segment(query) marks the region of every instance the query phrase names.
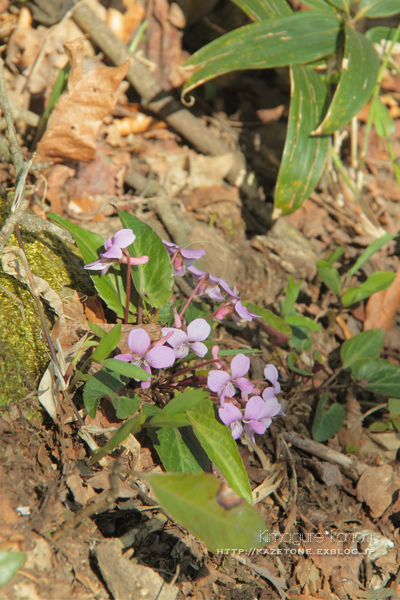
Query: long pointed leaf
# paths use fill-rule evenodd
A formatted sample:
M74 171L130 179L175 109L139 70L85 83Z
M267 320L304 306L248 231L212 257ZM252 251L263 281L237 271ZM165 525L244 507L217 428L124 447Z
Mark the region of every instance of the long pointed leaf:
M190 473L202 473L208 466L209 461L207 456L194 435L191 427L177 428L163 428L157 429L149 428L148 433L159 456L166 470L171 472Z
M356 19L359 20L362 16L366 16L370 18L385 17L400 13L400 5L398 0L361 0L359 6L359 11L356 16Z
M275 206L281 209L285 215L298 209L308 197L320 179L328 150L329 138L317 138L310 135L321 118L327 98L327 90L319 76L312 70L302 66L294 66L291 70L291 100L287 133L282 161L280 167L275 195Z
M233 0L233 2L247 14L252 20L257 22L275 17L286 16L292 14L292 10L286 0Z
M239 28L221 37L207 45L191 56L184 66L197 69L184 85L182 95L184 96L195 87L215 77L231 71L247 69L259 69L312 62L333 53L343 44L340 21L334 13L318 11L299 12L289 16L264 21Z
M330 134L344 126L360 111L369 99L377 79L379 67L379 58L371 42L364 35L345 24L345 50L342 62L340 79L331 104L323 121L315 131L316 135Z
M333 6L329 4L326 0L303 0L304 3L314 9L331 12L335 12L335 10Z

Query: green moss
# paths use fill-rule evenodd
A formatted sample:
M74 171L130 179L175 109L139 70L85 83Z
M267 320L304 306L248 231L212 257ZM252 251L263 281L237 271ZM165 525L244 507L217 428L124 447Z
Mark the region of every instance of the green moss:
M6 274L0 268L0 284L5 290L0 287L0 322L3 323L0 339L0 406L7 404L11 400L19 400L35 389L48 363L48 357L35 302L27 286L19 282L13 277ZM62 297L72 295L74 289L88 295L95 293L90 279L83 269L83 262L75 248L48 233L34 234L22 231L22 236L28 261L33 274L45 279L53 290ZM54 321L51 310L47 308L46 313L51 327ZM12 294L20 300L24 308L25 321L22 316L20 304L10 295ZM12 236L7 245L18 246L16 239Z

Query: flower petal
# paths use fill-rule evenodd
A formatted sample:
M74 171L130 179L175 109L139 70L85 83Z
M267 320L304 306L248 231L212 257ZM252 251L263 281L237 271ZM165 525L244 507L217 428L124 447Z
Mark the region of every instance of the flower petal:
M249 357L243 354L237 354L233 359L231 363L231 367L232 379L236 379L244 376L248 371L250 367L250 361Z
M269 387L264 390L262 394L263 399L266 401L272 398L274 398L276 393L274 388L273 387Z
M109 268L114 262L114 260L100 259L92 263L85 265L84 266L85 269L96 270L102 270L105 268Z
M128 345L132 352L141 356L144 356L151 342L150 338L147 332L143 329L139 328L140 329L134 329L129 333L128 340Z
M113 241L113 237L109 237L108 240L107 238L104 244L105 249L108 250L112 245Z
M130 257L129 260L129 264L132 266L136 265L140 265L147 264L149 260L149 257L146 255L142 255L144 256L136 257Z
M269 423L268 424L256 420L252 420L247 423L247 424L254 432L259 434L263 434L267 428L271 423L271 419L269 419Z
M130 354L117 354L119 355L115 355L114 358L125 362L129 362L133 360L134 360L134 356Z
M189 260L196 260L202 257L206 254L205 250L201 249L197 250L192 250L181 248L180 250L183 258Z
M164 346L159 347L155 347L148 351L145 356L146 359L152 368L153 367L159 369L168 367L173 365L175 361L175 350L171 348Z
M229 425L235 421L242 419L242 414L238 407L237 408L234 404L226 402L223 408L218 409L220 419L225 425Z
M210 390L214 392L220 392L223 387L231 380L231 376L225 371L211 370L208 375L207 384Z
M254 387L254 384L250 381L244 378L239 378L235 380L234 381L235 385L242 391L248 394L251 393Z
M194 320L187 326L187 337L190 342L200 342L205 340L209 335L211 331L211 327L205 319L199 318Z
M258 420L266 416L264 413L265 407L265 403L263 399L259 396L254 396L246 403L244 418L247 420Z
M276 416L281 410L281 406L277 399L275 397L268 400L263 404L265 404L264 413L262 417L263 419L267 417L269 418L272 417Z
M175 358L177 359L181 359L186 357L189 353L189 346L187 342L183 342L182 344L178 345L175 349Z
M114 246L121 248L125 248L132 244L135 241L136 237L131 229L122 229L117 231L113 238L112 242Z
M195 342L190 344L189 344L192 351L198 356L202 358L207 354L208 349L206 345L201 342Z
M272 364L267 364L264 370L264 376L273 386L277 382L279 375L279 373L276 367Z
M232 430L232 435L235 440L240 438L241 435L243 431L243 426L241 422L242 421L234 421L230 426L231 432Z
M172 348L176 348L179 345L188 340L188 337L184 331L175 328L171 328L165 327L166 328L162 328L161 332L163 337L167 335L168 333L173 332L172 336L167 340L167 342Z
M246 424L244 427L244 431L250 440L252 444L256 444L255 443L254 431Z
M106 252L102 254L102 258L113 259L121 259L123 255L122 251L119 247L112 245Z

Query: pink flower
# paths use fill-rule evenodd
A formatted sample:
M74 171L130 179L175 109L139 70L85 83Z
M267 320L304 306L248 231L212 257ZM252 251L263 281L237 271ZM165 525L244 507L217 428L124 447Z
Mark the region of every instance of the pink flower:
M213 300L221 302L224 301L224 297L222 295L218 286L223 283L229 289L228 284L222 279L214 276L209 273L206 273L197 268L193 266L189 266L187 270L191 273L196 284L201 280L204 280L198 289L197 292L199 296L206 296Z
M192 321L187 328L187 333L177 328L162 328L162 335L165 336L172 331L172 335L168 340L168 344L174 348L176 353L176 358L183 358L187 356L191 348L198 357L204 357L208 349L206 345L201 342L209 336L211 328L205 319L198 318Z
M227 402L224 406L219 408L219 415L221 420L224 424L229 426L232 432L234 439L238 439L241 435L243 430L242 420L243 416L241 410L233 404Z
M238 439L244 429L253 444L255 442L254 433L263 434L270 425L273 417L281 412L281 407L276 398L265 401L259 396L253 396L246 404L243 417L242 411L234 405L228 402L224 406L219 409L219 415L222 422L230 427L234 439ZM242 421L245 424L243 429Z
M143 369L151 375L151 367L159 369L171 366L175 360L175 351L171 348L163 346L155 346L149 350L151 342L149 335L144 329L139 328L131 331L128 337L128 345L133 354L119 354L113 358L131 363ZM150 379L146 382L142 382L141 386L144 390L150 387Z
M190 266L195 260L200 258L205 255L205 251L201 249L197 250L190 250L182 248L176 244L162 240L165 247L169 254L171 258L171 262L174 268L174 274L178 276L183 276L185 273L185 268Z
M281 387L278 381L279 373L276 367L272 364L267 364L265 369L264 370L264 376L273 386L274 393L273 395L277 394L281 392Z
M214 315L214 316L218 321L226 317L232 316L232 319L236 321L240 321L241 319L245 319L251 322L253 318L260 316L248 310L242 303L239 299L237 292L237 288L235 286L233 292L225 282L221 281L220 285L230 296L230 300L219 309Z
M210 390L217 393L220 398L222 408L224 405L226 395L227 396L231 397L235 395L235 389L233 384L246 393L251 393L254 386L251 382L243 377L248 371L250 367L250 359L243 354L238 354L233 359L231 363L231 375L226 371L212 370L209 372L207 384Z
M146 255L135 258L124 256L122 249L125 249L135 241L136 237L131 229L120 229L114 236L107 239L104 244L106 252L100 255L101 258L94 262L84 266L85 269L94 270L100 270L103 275L107 273L108 269L113 265L117 265L123 262L127 264L129 259L129 265L139 265L146 264L150 258Z

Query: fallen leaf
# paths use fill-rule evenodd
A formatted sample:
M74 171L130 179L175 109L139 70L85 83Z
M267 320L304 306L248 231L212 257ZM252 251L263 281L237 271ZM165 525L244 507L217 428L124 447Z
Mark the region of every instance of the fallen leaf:
M364 502L370 507L372 518L379 518L389 506L392 500L392 495L394 491L393 478L393 469L391 465L387 464L377 467L369 467L361 476L357 485L357 498L360 502Z
M398 309L400 301L400 269L398 269L396 273L396 277L391 285L388 289L372 294L368 300L366 307L366 318L364 322L364 332L371 329L380 328L389 331L391 327L393 319Z
M96 136L104 118L114 110L119 96L118 87L126 75L129 67L129 60L118 67L99 66L84 74L83 70L83 42L80 38L64 45L70 59L71 69L68 82L68 89L60 98L50 117L47 129L38 147L40 154L40 160L51 160L58 163L63 159L71 159L86 162L90 162L94 159L96 150Z

